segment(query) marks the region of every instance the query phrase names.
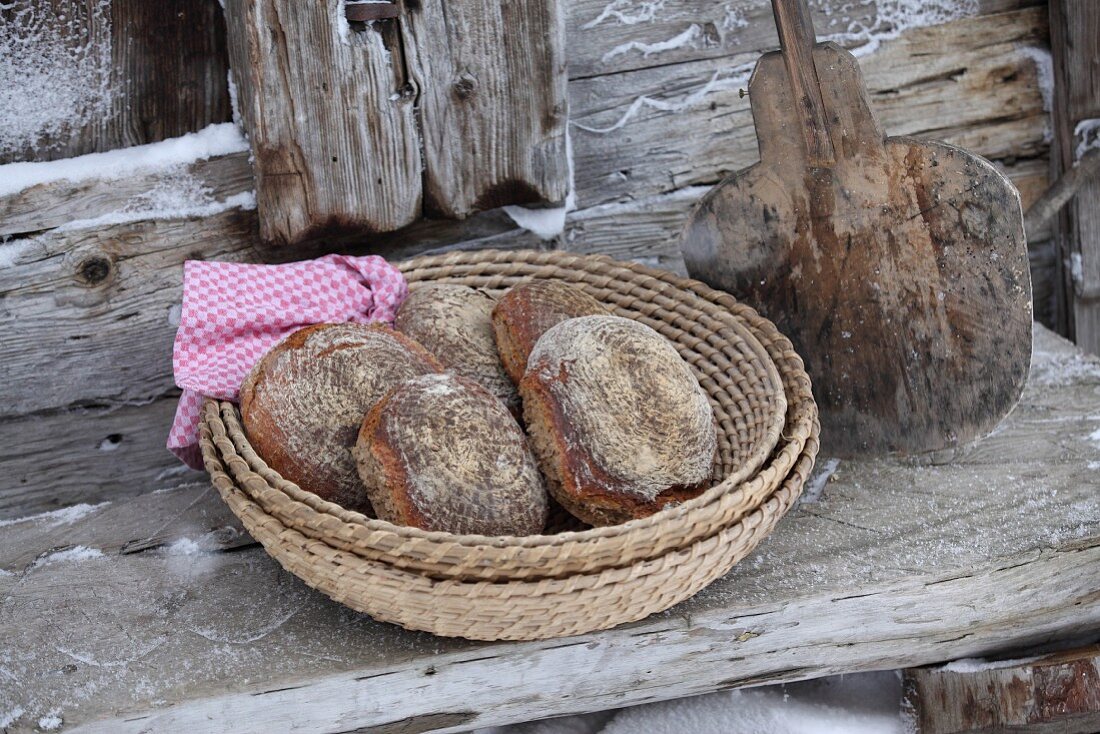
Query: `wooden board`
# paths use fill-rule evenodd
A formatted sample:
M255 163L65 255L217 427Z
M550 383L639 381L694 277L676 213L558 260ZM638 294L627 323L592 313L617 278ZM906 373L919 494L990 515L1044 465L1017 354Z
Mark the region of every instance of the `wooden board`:
M215 494L199 486L150 496L134 504L112 503L65 524L56 516L5 526L0 536L0 619L6 683L0 687L0 716L22 708L10 730L31 731L40 717L53 713L63 719L67 731L106 732L224 729L253 733L292 727L322 733L388 725L399 731L452 731L652 701L734 687L854 671L914 666L1042 643L1095 630L1100 621L1097 569L1100 565L1100 501L1095 492L1100 446L1091 436L1100 428L1100 361L1088 360L1064 341L1040 329L1034 375L1020 406L1001 431L952 464L919 467L890 461L840 462L818 496L792 513L762 547L721 581L667 613L608 632L537 643L478 643L440 639L371 621L313 592L254 547L219 553L230 533L209 535L227 520ZM48 557L72 542L101 551L104 558ZM211 552L185 556L179 537L205 544ZM145 545L157 546L144 552L116 554Z
M225 30L217 0L168 0L154 4L133 0L81 0L77 2L54 0L17 0L0 10L0 23L11 24L4 30L37 40L34 47L12 49L15 79L25 85L14 92L18 96L16 115L27 104L25 119L40 120L42 130L33 143L9 151L0 147L0 164L20 160L51 160L164 140L231 119L230 102L226 84L227 68ZM52 105L47 113L33 113L32 105Z
M258 206L262 214L260 233L263 240L280 244L294 243L335 231L354 228L370 232L394 230L420 217L422 161L414 107L416 95L410 94L397 39L371 26L353 31L340 15L344 3L334 0L304 4L287 0L227 0L226 12L231 64L237 87L242 121L253 149Z
M429 217L463 218L476 211L507 205L564 203L570 185L566 145L567 103L563 7L559 0L524 0L502 3L492 0L426 0L408 5L399 21L409 78L419 91L418 116L424 151L424 209Z
M918 734L989 734L1018 732L1022 734L1093 734L1100 729L1100 646L1094 645L1054 654L1015 660L973 661L965 660L941 666L912 669L905 672L905 705L913 714Z
M752 304L790 338L806 363L821 414L823 449L844 456L931 452L966 444L990 432L1013 407L1025 382L1030 359L1032 311L1030 275L1019 194L1006 177L985 160L953 146L902 137L886 138L871 110L856 58L831 43L813 45L813 31L782 17L779 3L776 14L792 34L782 51L762 56L749 83L761 161L731 176L708 193L686 222L681 244L689 274ZM812 110L804 120L793 116L791 110Z
M1050 4L1054 71L1054 102L1053 117L1054 147L1051 162L1055 177L1070 169L1077 159L1077 150L1083 139L1074 133L1080 121L1100 119L1100 16L1098 4L1077 0L1052 0ZM1058 229L1061 275L1059 282L1059 327L1075 335L1076 341L1091 353L1100 354L1100 180L1093 180L1082 188L1060 218Z

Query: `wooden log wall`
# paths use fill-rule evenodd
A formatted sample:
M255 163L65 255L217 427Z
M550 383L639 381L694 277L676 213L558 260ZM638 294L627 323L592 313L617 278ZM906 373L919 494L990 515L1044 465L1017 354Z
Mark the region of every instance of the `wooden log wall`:
M16 0L0 7L0 56L5 57L9 74L1 77L6 110L0 110L5 130L0 131L0 164L22 160L51 160L159 141L232 119L226 80L228 68L224 23L216 0Z
M16 327L0 331L6 401L0 407L0 460L7 469L0 485L0 518L206 480L201 474L181 471L163 444L178 392L172 384L170 358L184 259L258 261L272 256L256 250L257 223L254 211L231 210L200 220L148 220L81 230L56 230L68 210L86 219L124 207L136 190L156 183L134 179L125 184L49 184L0 199L0 218L7 241L0 243L0 312ZM392 235L326 242L324 248L358 253L378 252L393 258L454 248L550 247L614 256L681 271L677 238L685 213L713 182L757 159L749 102L738 94L758 53L776 44L768 6L756 0L732 0L724 6L695 0L644 3L625 0L574 0L567 5L572 149L577 206L561 236L546 242L519 228L499 210L458 222L421 222ZM1042 0L981 0L973 15L942 24L883 34L879 46L861 59L876 111L889 133L934 137L965 146L1000 163L1030 202L1046 187L1048 178L1048 123L1035 56L1048 46L1047 10ZM219 202L252 188L246 153L193 165L191 172ZM1049 249L1034 251L1038 283L1051 266ZM318 254L320 249L287 249L276 256L290 260ZM857 4L869 14L864 24L875 24L875 5ZM829 15L817 21L827 31Z

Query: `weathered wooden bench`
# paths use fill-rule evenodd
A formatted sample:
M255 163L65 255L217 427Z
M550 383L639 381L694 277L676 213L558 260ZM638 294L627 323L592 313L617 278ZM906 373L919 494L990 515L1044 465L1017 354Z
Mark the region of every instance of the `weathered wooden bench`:
M994 435L946 463L836 462L823 458L803 502L760 549L724 578L684 604L636 624L575 638L532 643L482 643L437 638L373 621L317 594L281 568L245 535L212 489L199 485L29 518L0 528L0 726L17 732L60 726L67 731L110 732L215 731L405 732L448 731L616 707L728 688L854 671L906 667L1079 636L1100 627L1100 363L1039 326L1032 378L1020 407Z

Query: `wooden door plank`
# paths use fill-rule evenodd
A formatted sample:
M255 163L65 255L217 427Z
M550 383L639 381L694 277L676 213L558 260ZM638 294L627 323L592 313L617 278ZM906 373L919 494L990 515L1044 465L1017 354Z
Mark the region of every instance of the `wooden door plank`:
M561 0L519 0L503 3L492 0L426 0L406 4L400 23L410 80L417 87L420 128L423 137L425 213L430 217L463 218L474 211L512 204L564 203L570 185L566 145L567 104L563 12Z
M252 144L262 239L277 244L292 244L340 230L390 231L410 223L420 216L422 163L413 97L407 85L400 45L394 36L370 25L353 29L342 15L344 4L335 0L303 3L286 0L226 0L226 16L231 60L243 123Z
M328 733L403 722L414 730L460 730L757 684L852 671L912 667L1092 632L1100 622L1100 502L1094 489L1100 466L1100 445L1091 437L1100 427L1100 370L1064 341L1040 329L1034 382L1016 415L1033 422L1032 441L1050 433L1075 451L1043 461L922 466L887 461L842 462L818 499L797 508L756 552L720 581L669 612L608 632L535 643L477 643L437 638L369 620L312 591L256 548L182 555L168 547L176 538L202 539L216 520L221 500L198 487L95 508L69 527L46 528L42 518L6 526L0 534L0 557L9 559L0 578L0 639L7 640L0 713L24 709L11 730L30 731L38 717L54 711L72 731L150 731L230 727L243 733L290 727ZM162 544L145 552L118 555L116 550L149 535ZM54 555L60 543L78 543L91 551Z

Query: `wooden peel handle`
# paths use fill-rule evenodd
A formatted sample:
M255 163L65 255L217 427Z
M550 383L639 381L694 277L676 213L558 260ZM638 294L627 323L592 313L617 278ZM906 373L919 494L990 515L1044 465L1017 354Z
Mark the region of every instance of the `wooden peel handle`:
M828 133L820 83L812 55L816 39L807 0L772 0L773 10L785 63L798 109L807 155L811 166L826 166L835 161L833 149Z

